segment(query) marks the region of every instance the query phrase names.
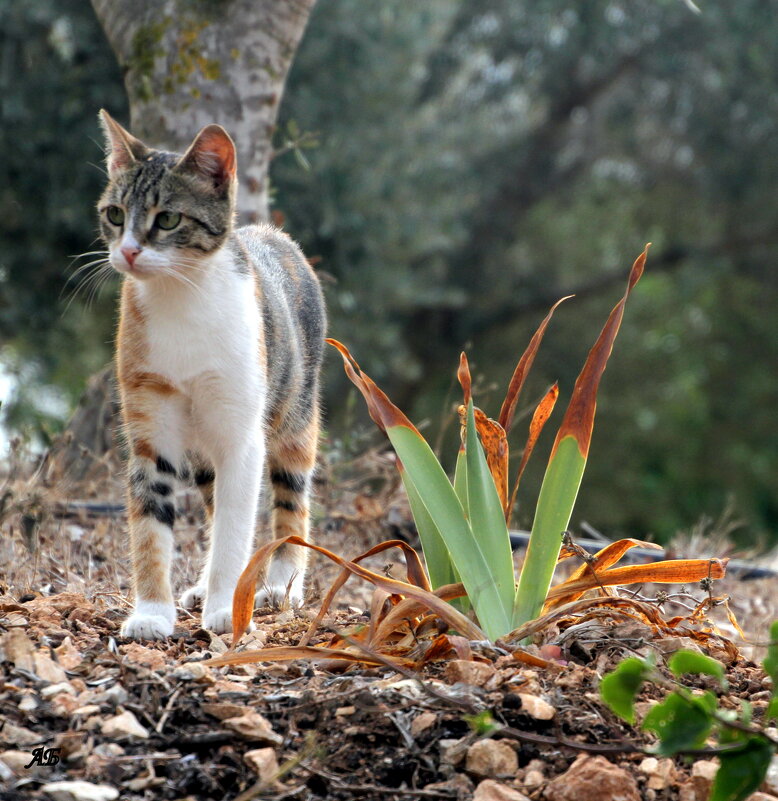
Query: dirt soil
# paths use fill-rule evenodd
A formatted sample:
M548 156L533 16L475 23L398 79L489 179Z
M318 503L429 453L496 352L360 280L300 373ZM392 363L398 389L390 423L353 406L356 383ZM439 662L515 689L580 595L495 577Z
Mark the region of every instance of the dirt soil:
M400 671L303 660L211 668L200 663L227 650L231 635L217 636L200 628L199 614L181 611L173 638L161 643L133 643L118 635L129 606L128 568L117 465L106 458L96 465L88 483L71 488L47 465L36 472L15 465L0 483L0 799L236 800L259 799L442 799L580 801L612 798L705 800L716 765L712 760L657 759L643 752L653 738L618 721L599 700L598 680L624 656L653 651L660 659L690 641L660 636L635 620L594 619L544 633L532 653L549 658L546 667L531 666L486 643L466 643L466 659L425 660L425 641L417 645L418 668ZM375 451L355 462L322 469L317 541L342 555L353 556L379 541L413 534L389 456ZM337 569L317 560L313 566L309 602L303 610L255 611L256 631L241 640L240 650L298 643ZM724 706L748 699L759 722L768 703L769 687L752 645L744 645L734 661L719 647L711 655L726 659L730 688ZM179 591L193 582L204 547L201 512L191 492L181 495L175 580ZM716 593L728 592L742 626L758 638L776 613L770 579L745 584L726 579ZM371 588L349 581L314 642L368 623ZM401 574L402 558L382 555L372 561L373 569ZM638 708L644 713L660 695L650 689L641 698ZM723 633L737 640L723 613L715 618ZM778 785L763 788L778 796Z

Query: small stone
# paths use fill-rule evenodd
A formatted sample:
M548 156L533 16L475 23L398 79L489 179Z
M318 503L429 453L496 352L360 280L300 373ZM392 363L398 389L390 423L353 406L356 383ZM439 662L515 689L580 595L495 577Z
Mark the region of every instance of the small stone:
M95 746L93 753L99 756L111 758L124 755L126 750L116 743L104 743L99 745Z
M60 692L50 700L51 709L54 714L59 717L68 717L80 706L80 702L74 696L64 692Z
M131 711L127 710L115 716L107 719L102 723L101 728L102 733L107 737L113 738L118 740L132 738L145 739L149 737L147 729L140 724L134 714Z
M426 731L433 727L437 723L438 715L430 711L423 711L413 719L410 726L410 730L413 737L418 737Z
M74 715L78 715L84 717L97 714L100 712L100 706L95 704L89 704L76 708L73 712Z
M718 770L718 762L711 760L697 760L692 764L691 775L694 778L701 778L711 783L712 783Z
M678 801L697 801L695 790L691 782L683 782L678 789Z
M237 704L225 702L213 702L211 703L203 703L200 708L206 713L220 720L242 716L246 710L246 708Z
M434 792L438 794L443 794L452 799L467 799L472 797L473 791L473 783L469 777L463 773L455 773L453 776L445 781L427 784L423 789L427 792Z
M475 743L467 750L466 767L467 771L476 775L491 778L499 776L514 776L518 769L518 760L515 750L505 741L499 741L488 738Z
M99 694L95 696L93 700L97 703L105 703L113 707L119 706L127 702L129 697L125 689L120 683L116 683Z
M212 632L208 632L210 640L209 645L209 650L216 654L224 654L228 649L228 647L222 638L218 635Z
M528 797L522 793L502 783L489 779L485 779L479 783L472 797L472 801L530 801Z
M42 792L48 793L52 801L113 801L119 797L119 793L115 788L105 785L99 785L84 781L61 781L46 784L40 788Z
M630 774L600 756L592 757L581 754L566 772L554 779L546 786L543 797L548 801L642 801L636 782Z
M33 643L20 628L13 628L0 638L0 662L8 661L13 663L16 667L34 673L34 661L35 647Z
M778 757L773 757L768 767L765 778L763 788L769 793L776 795L778 795Z
M58 683L67 682L67 676L63 668L52 660L48 655L37 651L34 655L34 672L41 680L52 683Z
M42 736L31 730L21 726L16 726L7 720L0 731L0 742L14 747L41 744L43 740Z
M32 758L30 752L18 750L7 750L0 753L0 760L9 770L11 774L4 779L7 781L14 775L22 775L27 770L26 766L31 762ZM35 768L34 764L31 768Z
M675 768L672 759L664 759L660 760L653 757L648 757L643 759L639 766L639 770L648 775L647 788L655 790L662 790L673 785L676 779Z
M119 650L123 655L126 661L137 665L141 665L151 670L157 670L165 667L167 663L164 653L158 650L144 646L137 642L133 642L119 646Z
M438 745L441 755L441 760L443 763L455 766L461 763L465 757L467 752L466 740L462 739L457 739L445 738L438 741Z
M253 710L249 710L241 716L225 719L224 725L236 732L239 736L248 741L264 743L268 745L280 746L283 742L283 738L273 730L271 725L265 717Z
M527 789L532 790L542 786L546 781L545 776L541 771L534 769L526 769L523 780L523 784Z
M37 700L34 696L29 694L25 694L20 701L18 705L18 710L25 712L29 712L34 710L38 708L39 704Z
M173 678L182 681L206 681L212 678L210 669L198 662L190 662L176 667L172 672Z
M76 694L75 689L68 681L56 683L43 688L40 693L42 698L49 699L61 693L66 693L75 696Z
M264 782L269 782L279 773L279 767L276 755L273 748L267 747L266 748L254 749L246 752L243 756L244 760L249 767L256 772L260 780Z
M356 707L352 705L347 706L339 707L335 710L335 717L348 717L352 715L356 712Z
M517 693L522 702L521 711L527 714L534 719L546 721L552 719L555 714L555 708L538 696L524 693Z
M447 663L445 673L446 680L451 683L455 683L460 682L476 686L484 686L496 673L495 668L490 664L466 660L461 660L457 659Z
M83 656L73 645L69 635L63 641L54 651L57 657L57 661L65 670L71 670L81 664L83 660Z

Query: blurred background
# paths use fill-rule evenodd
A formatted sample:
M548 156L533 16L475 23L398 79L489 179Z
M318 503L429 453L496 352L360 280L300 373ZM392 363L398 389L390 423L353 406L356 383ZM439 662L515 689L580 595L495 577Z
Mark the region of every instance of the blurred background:
M627 535L664 540L701 519L726 514L742 523L733 535L741 545L772 544L778 537L778 277L773 266L778 252L778 14L765 0L705 1L699 14L680 0L567 3L548 0L430 0L424 3L318 0L296 55L280 107L270 179L271 214L302 246L326 283L331 335L345 342L362 365L451 462L456 451L457 355L466 348L476 377L476 403L495 418L514 365L549 306L563 294L577 294L556 312L522 400L528 410L554 380L561 382L559 407L530 465L516 522L527 528L555 427L589 349L623 288L630 265L648 240L653 243L645 276L632 298L601 388L593 444L573 523L588 521L609 537ZM4 448L12 435L43 445L64 426L90 376L111 360L117 281L73 295L74 256L97 248L94 206L103 184L100 106L128 125L129 109L121 71L91 5L80 0L0 1L0 392ZM332 354L325 366L326 448L347 456L375 441L364 409ZM527 417L513 429L519 449Z

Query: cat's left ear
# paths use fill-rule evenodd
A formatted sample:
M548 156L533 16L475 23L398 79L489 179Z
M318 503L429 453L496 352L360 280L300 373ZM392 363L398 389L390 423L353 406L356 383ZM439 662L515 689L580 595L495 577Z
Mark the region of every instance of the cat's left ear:
M111 117L105 109L101 109L99 114L106 140L107 152L106 158L109 176L112 178L146 156L149 150L142 142L133 136Z
M177 168L195 171L210 182L218 193L223 193L228 189L236 174L236 156L235 145L227 132L220 125L212 124L202 129L177 166Z

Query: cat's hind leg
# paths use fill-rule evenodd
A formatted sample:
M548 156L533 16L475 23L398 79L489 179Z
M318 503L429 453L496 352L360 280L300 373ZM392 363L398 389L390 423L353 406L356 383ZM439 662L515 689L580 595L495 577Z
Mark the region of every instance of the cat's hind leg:
M214 506L214 495L215 473L211 464L201 456L197 455L192 460L192 469L194 482L202 497L209 531L213 524ZM197 584L183 592L179 599L179 604L186 609L192 609L203 604L206 594L206 587L207 577L203 574Z
M296 430L281 428L270 432L268 440L268 469L272 492L272 528L274 538L296 535L308 541L310 527L309 514L311 487L316 458L319 428L317 408L312 408L307 425ZM288 543L275 552L265 577L260 583L255 598L257 605L280 606L286 602L293 606L301 606L304 600L305 578L309 549Z

